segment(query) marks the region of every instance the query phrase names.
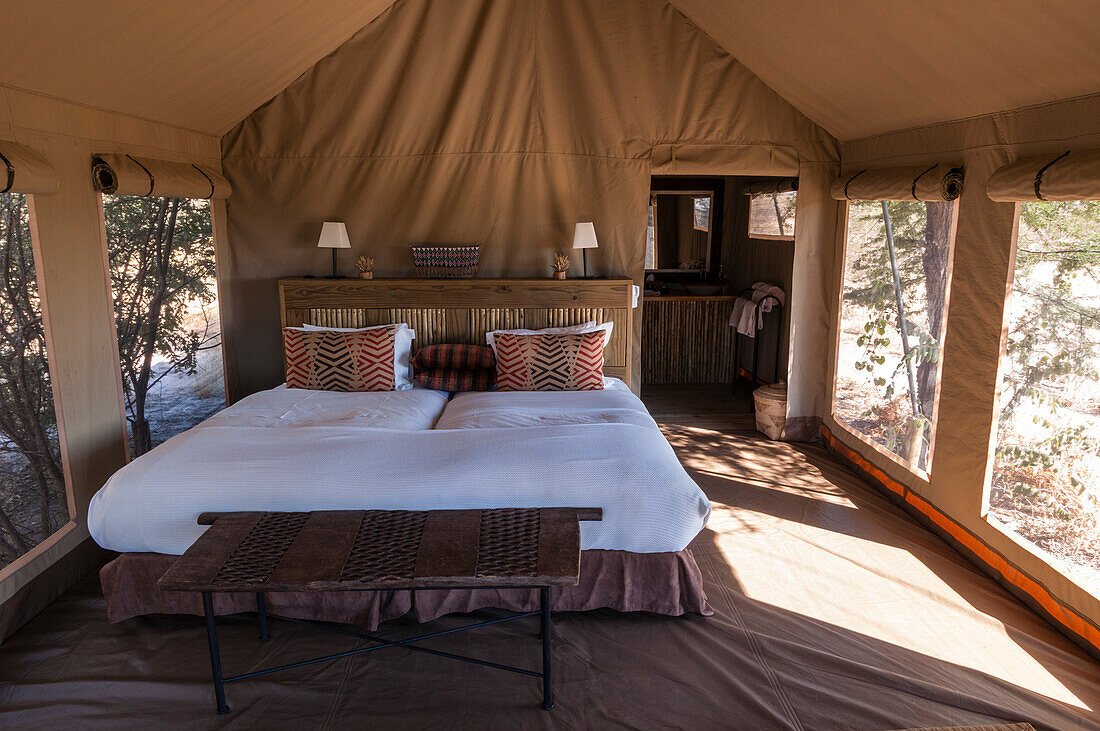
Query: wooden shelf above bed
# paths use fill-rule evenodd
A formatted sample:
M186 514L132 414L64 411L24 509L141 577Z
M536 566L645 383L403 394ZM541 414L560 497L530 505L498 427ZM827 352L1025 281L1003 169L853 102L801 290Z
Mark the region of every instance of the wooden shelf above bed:
M446 279L396 278L356 279L287 278L278 280L283 327L310 324L334 327L360 327L406 321L417 333L416 347L438 343L485 343L485 333L491 330L523 328L536 329L577 324L590 320L616 323L605 353L605 374L630 382L633 282L629 277L610 277L602 279L498 278Z
M631 279L624 277L566 280L513 278L481 279L421 279L417 278L333 279L288 278L279 280L285 308L306 302L311 307L327 306L346 306L350 298L360 307L389 307L408 298L419 306L432 307L516 306L577 307L624 307L623 291L627 292L626 307L630 306Z

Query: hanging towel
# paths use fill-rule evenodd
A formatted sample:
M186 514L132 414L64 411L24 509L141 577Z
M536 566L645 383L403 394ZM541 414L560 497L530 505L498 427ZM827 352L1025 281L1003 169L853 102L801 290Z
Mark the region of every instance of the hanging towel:
M774 308L775 301L769 298L774 297L782 307L785 303L785 293L781 288L766 282L757 282L752 285L752 302L755 307L757 321L756 328L763 329L764 323L763 316Z
M753 301L758 302L765 296L770 295L776 297L781 305L785 305L785 293L781 288L771 283L761 281L752 284L753 296Z
M733 310L729 322L730 327L735 327L738 333L751 337L755 337L755 332L756 306L754 302L744 297L737 297L734 301Z

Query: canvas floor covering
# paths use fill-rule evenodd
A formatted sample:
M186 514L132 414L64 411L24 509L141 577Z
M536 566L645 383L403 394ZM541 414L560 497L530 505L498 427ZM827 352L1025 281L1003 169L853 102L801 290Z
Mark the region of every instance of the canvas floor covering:
M231 715L214 716L204 626L198 617L140 619L109 625L95 575L89 576L0 646L0 725L45 727L302 728L710 728L875 729L1029 722L1038 728L1100 728L1100 665L815 446L771 444L751 430L751 420L730 411L743 403L692 389L649 389L647 401L689 470L715 503L710 526L692 545L715 616L673 618L600 612L556 616L555 667L556 710L542 711L538 680L394 648L231 684L228 691ZM358 641L273 619L271 643L259 644L254 620L231 618L220 623L223 657L228 674L350 648ZM426 646L538 668L539 646L534 618L434 640ZM425 630L401 619L384 625L381 632L399 637ZM447 616L428 627L455 627L469 618Z

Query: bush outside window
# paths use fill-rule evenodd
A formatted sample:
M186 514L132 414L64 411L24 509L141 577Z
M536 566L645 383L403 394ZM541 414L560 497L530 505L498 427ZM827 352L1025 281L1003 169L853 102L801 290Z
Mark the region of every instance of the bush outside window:
M177 433L192 427L225 405L213 240L208 200L104 195L103 204L120 360L132 452L137 457Z
M849 202L839 348L837 356L833 411L837 420L919 472L926 472L930 463L936 414L935 399L940 370L940 348L946 315L948 268L953 232L954 203L942 202L892 201L888 202L854 201Z
M1007 339L1001 365L1000 406L987 515L1048 553L1054 564L1100 596L1100 201L1080 202L1038 202L1021 204L1012 292L1006 309Z
M47 356L47 336L39 293L26 196L6 193L0 195L0 570L43 542L71 520L69 497L66 489L52 385Z

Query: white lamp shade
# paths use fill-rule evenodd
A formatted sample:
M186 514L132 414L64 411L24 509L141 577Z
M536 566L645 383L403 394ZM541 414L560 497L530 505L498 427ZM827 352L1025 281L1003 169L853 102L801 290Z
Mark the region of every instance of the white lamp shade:
M346 228L345 223L341 222L324 222L321 231L317 246L320 248L332 248L345 249L351 247Z
M573 244L574 249L598 248L598 244L593 222L576 223Z

